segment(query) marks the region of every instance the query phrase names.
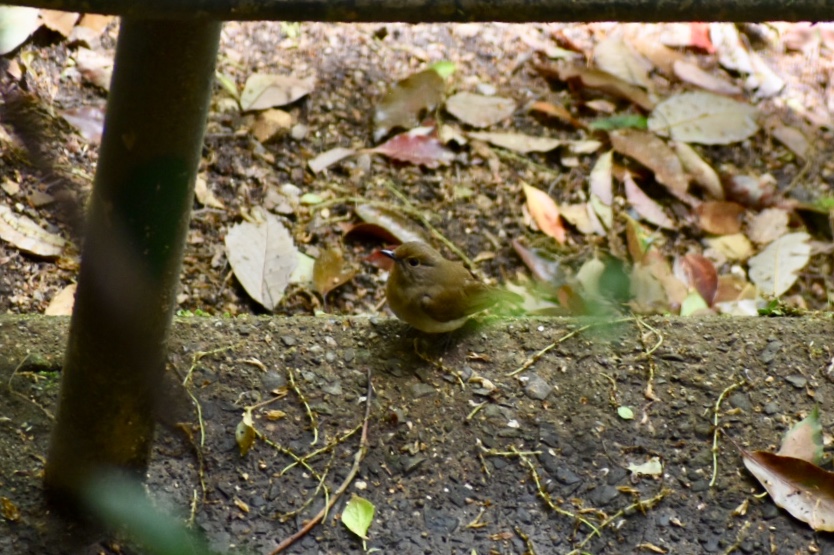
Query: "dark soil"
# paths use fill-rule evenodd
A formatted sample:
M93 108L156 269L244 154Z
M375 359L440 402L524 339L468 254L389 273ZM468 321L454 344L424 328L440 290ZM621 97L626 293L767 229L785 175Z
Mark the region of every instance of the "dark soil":
M742 447L773 450L789 426L816 405L822 406L823 430L830 429L833 416L826 408L834 396L830 365L831 321L826 319L660 319L592 327L559 341L583 323L557 319L502 322L466 331L426 350L424 359L414 354L414 338L401 323L385 319L302 318L184 319L174 325L169 372L182 378L194 365L189 389L201 406L206 445L195 451L200 429L195 404L179 391L180 405L160 426L147 483L157 504L188 516L193 496L201 500L200 464L207 489L194 514L195 526L218 552L267 554L323 505L314 472L322 474L331 493L347 475L359 445L358 433L308 461L312 469L281 472L293 460L286 452L302 455L329 444L363 422L368 374L374 386L368 431L370 449L348 491L372 500L377 509L367 545L384 553L567 553L576 548L588 553L832 553L834 541L779 510L744 469L739 454L727 437L718 436L717 479L711 487L714 408L725 388L742 383L723 397L718 414L720 429ZM20 511L17 520L0 519L0 553L134 553L122 540L87 534L51 515L42 498L41 478L67 327L66 319L0 316L0 493ZM290 553L360 553L362 544L338 520L348 495L339 500L324 522L289 549ZM258 440L246 457L239 454L234 434L244 409L285 388L291 372L298 389L254 412L254 426L275 445ZM656 456L663 462L663 477L634 477L626 468ZM590 528L548 506L543 494L559 509L580 516L601 529L599 537L590 537ZM557 345L515 378L506 375L553 342ZM293 519L280 518L313 498L312 504ZM634 420L617 416L620 405L633 408ZM267 420L270 411L285 411L284 419ZM301 396L315 415L311 424ZM315 426L319 442L311 446Z

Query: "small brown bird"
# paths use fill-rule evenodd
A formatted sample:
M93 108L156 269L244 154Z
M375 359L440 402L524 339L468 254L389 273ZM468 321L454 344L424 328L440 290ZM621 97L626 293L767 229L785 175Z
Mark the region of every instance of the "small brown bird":
M523 299L518 295L498 288L485 285L478 281L475 276L460 263L445 259L439 252L422 242L407 242L392 250L381 250L383 254L394 260L395 264L388 278L386 293L389 305L397 317L423 332L432 333L448 332L462 327L471 316L500 302L520 303Z

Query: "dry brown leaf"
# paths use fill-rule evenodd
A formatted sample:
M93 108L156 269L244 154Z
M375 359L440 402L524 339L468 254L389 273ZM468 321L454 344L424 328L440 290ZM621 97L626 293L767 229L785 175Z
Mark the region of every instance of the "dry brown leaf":
M741 229L741 219L745 211L744 207L734 202L718 201L708 201L701 204L696 210L701 228L708 233L718 235L725 235L738 233Z
M248 77L240 99L241 108L243 112L261 110L288 105L305 96L315 89L316 77L312 76L304 78L298 78L290 76L272 74L254 73Z
M74 283L69 285L56 294L50 302L45 311L45 315L50 316L69 316L72 314L77 284Z
M60 256L67 242L59 236L47 231L26 216L17 214L5 205L0 205L0 239L5 241L22 251L46 258L52 258Z
M198 202L204 206L212 208L221 209L225 208L224 204L217 198L208 186L208 184L204 173L197 176L195 184L195 195Z
M589 69L583 67L566 65L555 70L544 68L539 69L548 75L553 75L564 81L578 80L583 85L588 88L597 89L620 98L628 100L645 110L650 110L654 107L655 103L644 90L628 83L604 71Z
M41 19L46 27L61 34L65 38L69 36L72 31L80 14L73 12L67 12L52 10L42 9L40 15Z
M288 132L294 123L292 115L282 110L273 108L259 112L256 117L250 128L253 135L259 142L264 143L284 133Z
M745 260L753 254L753 246L748 239L742 232L737 234L727 235L706 239L705 242L712 248L723 255L727 259L733 261Z
M803 160L807 160L811 150L811 145L803 133L798 129L794 127L780 125L771 130L771 134L799 158Z
M723 200L725 196L722 184L717 172L713 169L711 165L701 158L699 154L689 145L684 142L673 141L669 143L675 151L682 164L685 171L691 176L695 183L702 187L709 195L718 200Z
M615 33L596 44L593 51L593 60L596 66L602 70L621 79L626 82L649 90L653 88L649 73L651 65L627 43L619 33Z
M695 91L681 93L667 98L658 104L648 118L648 127L651 132L679 141L712 145L738 142L748 138L758 131L756 119L757 110L753 106L719 95L703 91Z
M811 463L801 459L782 456L762 451L750 452L739 448L746 467L764 487L776 505L783 508L796 518L810 525L816 531L834 531L834 473L828 472Z
M667 187L672 194L679 196L686 194L689 184L689 180L677 155L663 140L648 132L631 129L616 130L609 134L614 150L637 161L654 172L656 180Z
M822 430L819 417L819 408L817 404L804 419L794 425L784 436L777 455L798 458L810 463L818 465L823 462L823 449Z
M533 186L523 183L523 187L527 202L526 205L532 218L539 230L551 237L555 239L561 244L565 242L566 238L566 232L562 224L559 209L555 201L545 192Z
M530 111L540 113L550 117L556 118L577 128L586 128L586 125L582 122L573 117L573 115L563 106L544 101L537 101L530 105Z
M804 232L796 232L784 235L771 243L761 252L749 260L748 264L749 268L748 273L751 281L765 294L778 297L790 289L799 277L799 273L809 262L811 254L810 235Z
M445 81L435 69L426 69L399 81L391 87L375 106L373 116L374 130L373 134L375 143L380 140L396 127L408 130L420 124L420 117L424 114L434 112L442 100L445 93Z
M712 262L702 255L695 253L691 253L683 257L675 259L674 272L680 281L696 291L707 304L711 307L715 299L718 286L718 277L716 269Z
M516 104L513 100L496 96L488 96L467 92L460 92L447 99L445 106L446 110L462 122L476 128L488 127L505 119L512 115L516 108Z
M496 146L520 153L539 152L548 152L562 145L563 141L553 138L532 136L520 133L502 132L471 132L467 134L469 138L484 141Z
M767 208L756 214L749 217L748 222L748 237L755 243L762 245L772 242L787 233L789 221L789 215L787 211L779 208Z
M352 279L356 273L354 269L348 266L346 263L341 249L331 248L326 248L321 252L314 265L313 272L313 281L316 291L324 297L332 290L346 283Z
M564 204L559 207L561 216L577 229L581 233L585 235L594 234L605 236L605 229L590 204L591 203L579 203L577 204Z
M644 193L634 181L630 174L627 173L624 179L626 198L630 206L646 221L664 229L676 229L675 223L667 216L662 207Z
M725 79L707 72L703 70L695 64L685 61L676 61L673 67L675 75L683 81L717 94L727 95L731 96L740 94L744 91L740 87Z

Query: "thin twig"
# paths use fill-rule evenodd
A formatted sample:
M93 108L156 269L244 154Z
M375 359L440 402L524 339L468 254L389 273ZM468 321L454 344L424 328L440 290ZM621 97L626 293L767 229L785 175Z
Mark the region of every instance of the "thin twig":
M718 469L718 453L719 449L718 444L718 436L720 432L718 421L719 417L720 406L725 396L735 389L745 384L745 379L729 386L722 391L714 407L713 432L713 443L711 448L713 460L713 468L712 477L708 487L712 488L716 482Z
M368 388L366 403L366 408L363 423L359 449L354 456L354 462L351 470L329 500L316 516L309 521L299 530L291 536L282 541L269 555L277 555L293 544L312 530L325 516L340 498L358 473L360 466L366 455L369 447L367 434L370 415L370 411L372 395L372 387L370 367L367 372Z

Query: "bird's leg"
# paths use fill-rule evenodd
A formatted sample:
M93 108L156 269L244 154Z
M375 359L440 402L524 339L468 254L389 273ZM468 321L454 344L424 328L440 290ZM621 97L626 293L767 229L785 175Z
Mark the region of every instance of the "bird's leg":
M419 347L423 338L419 337L415 337L414 342L414 352L419 358L445 373L452 375L456 378L462 389L465 389L464 381L460 373L456 370L446 367L443 363L442 357L435 360Z

